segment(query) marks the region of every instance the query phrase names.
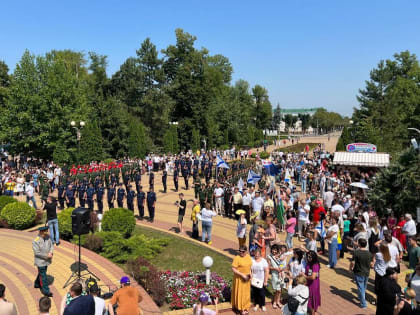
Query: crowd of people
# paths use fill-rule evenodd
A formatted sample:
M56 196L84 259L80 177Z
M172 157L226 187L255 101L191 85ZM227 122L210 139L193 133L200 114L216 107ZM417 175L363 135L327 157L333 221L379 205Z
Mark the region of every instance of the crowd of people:
M178 184L179 176L184 178L184 190L194 189L194 198L191 209L192 237L212 245L213 217L222 216L237 221L238 254L233 261L232 307L242 314L247 314L251 309L251 296L254 302L252 309L266 311L266 287L270 284L274 293L272 303L273 309L281 309L284 314L315 314L321 305L320 261L328 260L327 268L335 269L346 252L351 258L350 268L357 290L361 309L367 308L366 291L371 268L375 275L375 287L377 314L416 314L420 295L420 248L418 244L416 223L410 213L396 217L391 209L378 215L369 204L365 190L357 187L353 183L367 184L375 175L374 169L337 169L331 165L332 156L320 147L313 152L291 153L273 152L270 156L275 172L265 167L258 157L253 164L246 163L247 151L201 152L170 156L151 155L144 160L123 160L110 163L93 163L83 166L61 167L52 163L44 164L22 161L16 165L3 164L2 185L3 193L7 195L26 193L27 201L37 207L34 194L39 193L44 207L48 213L54 214L52 195L57 191L58 207L85 206L97 213L99 220L104 208L102 200L106 195L109 208L113 208L115 199L119 207L126 207L133 211L136 199L140 221L145 218L145 203L148 207L149 221L153 222L157 196L154 190L154 179L157 173L162 175L163 194L167 192L167 176L173 176L173 191L179 192L177 225L179 232L184 233L184 217L189 206ZM408 258L409 267L413 272L407 278L407 288L402 291L396 281L404 255ZM219 153L230 161L230 169L216 166ZM59 230L54 225L55 215L47 215L51 232ZM195 310L201 310L209 300L204 295ZM247 179L250 169L260 176L257 181ZM143 192L142 179L147 176L149 192ZM51 242L59 244L59 238L56 233ZM39 279L43 277L41 269Z

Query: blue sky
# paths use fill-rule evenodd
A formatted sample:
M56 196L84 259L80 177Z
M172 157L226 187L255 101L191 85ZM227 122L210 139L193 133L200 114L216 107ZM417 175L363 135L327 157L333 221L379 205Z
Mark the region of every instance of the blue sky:
M234 68L233 81L245 78L251 85L260 84L267 88L273 107L278 103L285 108L322 106L345 115L351 115L353 106L357 106L356 96L359 88L363 88L371 70L382 59L391 58L394 53L405 50L420 55L420 1L372 1L309 0L269 1L226 0L200 1L75 1L8 1L2 4L2 13L0 21L0 56L13 70L26 48L35 54L43 54L52 49L70 49L87 52L92 51L108 56L108 75L112 75L127 57L133 56L143 40L148 36L160 50L175 42L174 29L181 28L197 37L196 47L205 47L213 54L222 54L229 58Z

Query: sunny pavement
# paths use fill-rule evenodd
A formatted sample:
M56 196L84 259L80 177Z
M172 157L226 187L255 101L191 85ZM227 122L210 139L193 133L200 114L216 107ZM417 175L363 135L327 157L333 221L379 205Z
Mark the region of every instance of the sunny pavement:
M39 289L33 287L37 271L34 265L34 261L32 249L32 241L38 233L34 232L17 231L5 229L0 229L0 241L2 245L0 248L0 283L4 283L6 287L6 298L16 304L19 315L31 315L38 314L38 300L42 295ZM63 289L63 286L71 274L70 265L76 261L78 256L78 250L76 245L63 241L60 245L54 248L53 263L49 266L47 274L52 281L50 289L54 296L50 314L55 315L59 314L60 305L63 297L68 292L69 287ZM101 279L98 283L101 287L103 293L108 292L108 287L115 289L119 286L119 280L124 273L122 269L104 258L86 249L82 249L82 262L87 264L90 271ZM160 312L158 308L152 300L140 286L139 288L144 298L140 305L143 310L144 314L151 314Z

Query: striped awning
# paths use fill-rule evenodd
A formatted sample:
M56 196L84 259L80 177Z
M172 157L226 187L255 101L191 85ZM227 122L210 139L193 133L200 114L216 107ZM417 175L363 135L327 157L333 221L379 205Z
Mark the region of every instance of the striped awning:
M358 166L377 167L389 167L389 154L385 153L367 153L345 152L335 152L334 155L333 164L336 165Z

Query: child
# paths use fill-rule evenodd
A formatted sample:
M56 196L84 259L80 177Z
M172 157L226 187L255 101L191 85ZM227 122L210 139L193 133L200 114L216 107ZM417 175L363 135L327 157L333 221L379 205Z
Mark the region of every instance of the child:
M261 249L261 254L264 259L266 254L265 245L265 241L263 238L265 231L261 224L257 225L259 226L255 235L254 240L254 244L258 246L257 247Z
M287 269L287 257L292 255L293 253L293 251L288 251L286 245L280 245L280 258L279 256L280 262L279 266L280 270L280 274L279 272L280 277L282 280L286 277L286 273L285 272Z
M281 289L283 285L283 280L279 275L281 271L280 264L281 264L279 246L276 244L274 244L271 249L271 254L267 258L269 265L269 271L270 269L272 287L275 292L272 305L274 310L281 307L280 301L281 297Z
M246 240L246 233L247 221L245 217L246 213L242 210L238 210L236 214L240 214L240 216L238 220L237 229L237 234L239 245L239 247L244 246L245 246Z
M315 251L316 253L317 246L315 238L315 234L314 231L309 231L306 233L305 246L301 245L300 249L306 252L313 251Z

